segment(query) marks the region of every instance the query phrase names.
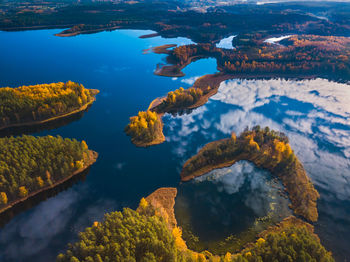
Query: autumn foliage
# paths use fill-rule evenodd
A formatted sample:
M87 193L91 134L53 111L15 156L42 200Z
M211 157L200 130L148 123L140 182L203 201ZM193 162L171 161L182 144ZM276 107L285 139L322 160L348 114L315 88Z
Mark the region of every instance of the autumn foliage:
M138 145L146 145L156 140L161 139L163 135L162 132L162 125L160 116L155 112L149 110L147 111L140 111L137 116L130 117L130 123L126 126L125 131L132 138L132 142Z
M106 214L102 222L94 222L92 226L87 228L79 234L79 240L72 244L68 244L67 251L58 255L57 262L110 261L125 261L174 262L232 262L283 261L308 261L335 262L331 254L321 244L319 239L313 232L313 226L295 217L289 217L278 225L262 232L260 237L253 243L249 243L245 249L238 253L232 253L228 252L222 256L216 255L206 251L199 253L188 249L185 242L182 238L182 232L180 227L176 226L169 228L166 220L161 213L157 212L157 208L142 197L139 207L136 212L126 207L122 212L114 212Z
M242 34L233 39L238 49L222 49L210 44L202 44L182 46L175 48L168 58L179 68L190 62L195 58L212 57L217 59L219 70L225 73L234 74L271 75L277 73L283 75L314 75L331 77L339 79L347 79L350 73L350 40L346 37L309 35L295 35L283 41L280 45L264 43L264 35L257 33L253 34Z
M334 260L331 253L326 250L321 244L319 239L313 232L313 227L295 218L291 217L282 222L279 226L270 229L263 233L263 237L261 237L254 243L250 244L248 248L237 254L232 255L232 262L245 262L268 261L307 261L330 262L334 262Z
M0 88L0 127L15 124L26 122L39 121L66 114L78 109L87 104L93 101L95 96L99 90L85 89L83 85L69 81L65 83L60 82L56 83L25 86L14 88L4 87L6 88Z
M184 165L181 174L182 180L186 181L198 176L202 175L214 169L232 165L236 162L242 160L250 161L259 167L269 170L272 174L281 179L288 192L292 203L292 207L295 213L302 216L311 221L317 221L318 216L317 209L317 201L319 195L307 175L302 165L297 158L291 148L287 137L282 133L271 130L267 127L262 130L258 125L251 130L246 129L238 138L234 133L229 138L213 142L206 145L200 150L198 154L189 159Z
M172 91L168 93L166 98L162 101L162 103L155 107L154 110L160 113L165 112L174 112L183 109L187 108L193 105L202 97L204 93L202 89L193 87L188 89L185 89L181 87L180 88L174 91ZM207 93L210 89L210 88L206 90Z

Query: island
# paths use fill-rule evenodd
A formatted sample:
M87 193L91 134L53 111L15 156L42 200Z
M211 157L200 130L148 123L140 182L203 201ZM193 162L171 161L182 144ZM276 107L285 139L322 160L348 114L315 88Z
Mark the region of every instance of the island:
M61 82L48 84L43 84L24 86L13 88L8 87L0 88L0 100L2 101L0 105L0 130L16 127L38 125L64 118L83 112L95 101L95 97L100 91L93 89L86 89L83 85L69 81L65 83Z
M51 136L37 137L24 135L20 137L10 137L0 138L0 213L10 209L16 205L29 199L40 193L53 188L67 181L88 169L96 160L98 156L96 152L89 150L85 141L80 142L74 139L63 138L59 136L55 137Z
M137 116L130 117L130 123L125 127L125 131L127 135L131 136L131 141L137 146L141 147L145 147L161 143L165 141L165 138L163 132L162 114L158 114L150 110L145 111L140 111Z
M224 255L212 254L205 250L199 253L188 249L182 237L181 227L177 226L174 210L175 198L177 194L177 188L160 188L147 197L141 199L139 206L136 211L128 208L119 211L106 214L102 222L94 222L92 226L87 228L79 234L79 240L67 246L67 251L58 255L57 262L102 261L109 261L112 256L114 261L155 261L165 262L172 261L201 262L230 262L279 261L301 261L307 259L311 261L333 262L332 254L322 246L318 237L314 232L313 226L293 216L287 218L277 225L271 227L257 235L255 242L250 243L240 252L231 254L228 250Z
M231 49L219 48L212 44L204 43L179 46L172 49L173 45L164 45L151 49L158 54L166 54L168 64L156 69L155 74L164 76L175 77L184 75L181 71L185 66L198 59L211 57L217 60L218 73L205 75L196 80L192 87L187 89L181 88L170 92L164 97L157 98L151 102L147 112L151 111L156 113L160 123L162 115L166 113L181 113L204 105L210 97L216 94L222 82L229 79L242 78L269 78L278 77L311 79L315 77L323 77L340 81L349 81L350 69L350 40L345 37L305 35L291 35L284 38L278 44L267 40L267 33L252 34L239 34L233 40L237 45L237 49ZM132 117L126 130L128 134L132 136L132 141L139 146L148 146L164 142L161 124L155 126L143 124L141 128L136 128L135 132L130 132L132 122L139 122L144 117L139 115L138 117Z
M289 144L288 138L282 133L271 130L267 127L263 129L257 126L250 130L246 130L237 137L235 133L230 136L232 137L208 143L194 156L185 162L181 174L181 181L188 181L196 177L201 176L215 169L231 166L238 161L243 160L251 161L258 167L269 170L274 176L280 179L289 195L291 202L291 207L295 214L299 215L310 221L314 222L318 220L317 201L319 194L314 187L302 165L294 153Z

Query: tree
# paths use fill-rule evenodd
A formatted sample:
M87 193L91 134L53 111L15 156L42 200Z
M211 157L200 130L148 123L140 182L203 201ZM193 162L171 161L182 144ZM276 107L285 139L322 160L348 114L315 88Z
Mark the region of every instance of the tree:
M40 177L36 177L37 183L39 187L43 187L44 183L43 179L39 176Z
M142 210L144 210L148 207L148 203L145 198L141 198L140 203L139 205Z
M85 141L86 140L82 140L81 144L82 142L82 148L85 150L89 149L88 148L88 146Z
M6 205L8 202L7 194L5 192L1 192L0 195L0 205L3 204L1 205Z
M25 186L21 186L21 188L20 186L18 190L19 192L19 196L22 198L27 196L28 195L28 191Z

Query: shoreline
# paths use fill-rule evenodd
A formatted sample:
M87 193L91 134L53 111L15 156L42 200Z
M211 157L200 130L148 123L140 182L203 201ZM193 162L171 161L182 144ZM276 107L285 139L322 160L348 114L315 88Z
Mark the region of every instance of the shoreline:
M177 187L160 187L144 198L147 202L154 210L155 215L163 218L166 222L169 231L172 232L175 228L179 228L181 232L182 232L182 227L178 223L175 212L175 206L178 193ZM243 243L242 247L232 252L231 255L234 256L242 255L250 251L254 246L260 238L266 239L270 233L279 233L283 234L284 231L294 227L299 229L304 228L308 231L310 235L314 237L320 243L320 239L314 230L314 225L294 215L289 215L289 216L282 218L279 222L273 223L266 228L255 234L254 239ZM209 252L211 257L218 258L226 253L214 252L210 253L206 248L203 250L197 250L188 247L187 243L188 239L184 239L183 234L181 234L178 241L184 243L180 250L194 254L203 254L203 252ZM136 211L142 214L144 211L140 205L139 205ZM226 252L230 252L230 250L226 250Z
M258 153L254 153L242 151L233 152L232 157L226 156L223 162L205 164L194 171L186 171L186 167L190 166L195 160L202 158L207 159L204 155L204 153L225 144L230 142L231 138L227 138L208 143L199 150L199 152L190 158L184 163L180 176L182 182L187 182L197 177L203 176L214 170L231 166L236 163L243 160L249 161L258 167L269 171L272 175L280 180L284 186L284 190L288 193L288 197L291 201L290 208L293 210L294 214L301 216L307 220L315 223L318 219L317 200L320 197L312 182L308 176L303 166L296 156L293 164L293 168L284 169L277 168L278 165L271 165L270 160L263 159L265 155Z
M43 25L31 26L15 27L5 28L1 28L0 31L6 32L10 32L25 31L33 29L31 30L50 29L58 29L69 28L75 25L75 24L68 24L64 25Z
M46 119L42 120L34 121L19 123L12 124L1 127L0 126L0 131L3 131L12 128L30 126L35 126L43 124L60 119L66 118L66 117L74 115L84 111L96 101L96 100L95 96L92 100L79 108L73 111L60 115Z
M205 59L210 58L203 55L196 55L198 56L193 56L188 59L185 63L181 65L177 63L173 64L170 61L170 64L164 65L161 67L156 69L154 73L155 75L169 77L182 77L186 75L181 71L185 68L185 67L191 64L191 63L201 59ZM161 48L157 50L156 47L155 48L157 51L156 54L165 54L169 55L170 51L166 49L166 52L159 52L159 50L163 50L165 48L162 46L159 47Z
M95 29L86 30L82 30L74 32L68 33L64 33L64 31L60 32L61 33L54 34L55 36L62 37L69 37L76 36L82 34L97 33L109 30L114 30L122 28L120 26L116 26L114 27L107 27Z
M163 128L164 124L163 123L162 118L164 114L158 114L157 112L157 114L159 118L159 124L160 126L156 133L156 138L149 142L135 141L133 140L135 139L131 139L131 141L135 146L139 147L143 147L145 148L153 145L162 144L164 141L165 143L165 137L163 132Z
M195 88L204 89L209 86L211 87L211 90L206 94L199 98L199 99L196 103L189 106L184 107L173 110L172 112L182 111L188 109L194 109L199 107L207 103L211 96L215 95L217 93L220 86L222 82L229 80L240 79L271 79L275 78L292 79L314 79L318 77L315 75L306 76L302 77L295 75L294 76L290 75L280 76L276 77L272 75L267 74L263 74L259 75L255 74L254 75L240 74L228 74L221 72L217 72L219 73L205 75L198 78L192 86L188 88ZM155 99L150 103L149 110L153 110L166 99L166 96L162 97L159 97ZM170 111L166 113L171 113Z
M13 208L19 204L23 203L41 193L54 188L60 185L69 180L77 175L78 175L85 171L93 165L96 161L98 157L98 153L94 151L90 150L89 151L90 155L89 160L89 162L84 165L85 166L75 171L71 174L63 179L56 182L41 189L31 193L27 196L23 198L19 199L16 200L8 204L4 208L0 209L0 214L1 214Z

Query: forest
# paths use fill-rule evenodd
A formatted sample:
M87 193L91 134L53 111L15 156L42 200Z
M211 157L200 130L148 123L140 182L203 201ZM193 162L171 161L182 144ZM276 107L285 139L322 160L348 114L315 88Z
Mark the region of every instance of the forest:
M67 252L58 256L57 262L68 262L89 261L93 262L124 261L154 261L165 262L178 261L180 255L175 246L175 241L162 218L155 216L150 216L142 215L135 211L126 208L121 212L115 212L105 215L104 221L100 223L96 222L93 226L88 228L83 232L79 234L79 241L73 244L69 244Z
M76 171L85 168L91 164L92 160L92 151L89 150L85 141L80 142L74 139L63 138L59 136L55 137L51 136L37 137L24 135L20 137L12 137L0 138L0 209L17 200L22 199L39 190L52 185L61 180L71 175Z
M154 262L253 262L262 261L266 262L275 261L306 261L329 262L334 261L331 254L321 244L319 239L313 232L312 226L292 216L292 223L284 220L278 227L272 228L262 233L255 243L250 243L248 247L239 253L235 254L228 252L223 256L219 256L206 251L199 253L188 250L181 236L181 228L176 226L172 229L168 227L166 218L159 211L142 197L137 211L126 208L121 211L106 214L102 222L94 222L92 226L87 228L79 234L79 241L68 245L67 251L58 255L57 262L113 262L117 261Z
M269 5L240 5L213 7L205 9L201 12L194 11L191 6L183 1L136 1L131 4L121 1L108 2L104 1L81 1L70 4L66 1L59 1L55 3L41 1L32 3L27 1L22 4L11 4L12 1L0 2L0 30L20 30L24 28L67 28L67 25L72 27L63 31L60 35L74 35L82 33L88 33L119 28L138 29L152 29L167 38L181 36L189 38L197 43L214 43L230 34L264 31L270 34L296 33L301 34L336 35L346 36L349 32L349 23L350 5L346 3L315 3L313 7L328 16L329 20L318 19L309 15L309 9L301 4L295 4L291 5L283 4L274 5L272 9ZM213 4L210 0L209 6ZM209 1L200 1L204 3Z
M187 161L184 165L181 174L181 180L186 181L190 180L195 177L203 175L215 169L230 166L236 162L242 160L251 161L257 166L268 170L282 181L289 195L291 202L291 206L295 213L302 216L308 220L314 222L318 220L317 203L319 195L309 178L301 163L295 155L288 142L288 138L282 133L271 130L267 127L263 128L257 126L249 130L247 129L237 137L235 133L232 133L231 138L224 139L212 142L206 145L194 156Z
M163 126L162 125L161 117L157 113L150 110L145 111L140 111L137 116L130 117L130 123L125 127L125 131L127 135L131 136L131 139L134 144L138 146L146 146L163 142L165 139L162 130Z
M239 254L232 255L232 262L246 262L269 261L304 261L331 262L335 261L332 256L331 252L328 252L320 243L320 239L311 231L314 229L310 229L310 225L303 223L292 217L293 219L288 218L282 222L280 228L276 227L263 233L263 237L258 238L256 242L249 245L249 247Z
M2 101L0 105L0 128L10 126L14 124L19 124L29 122L33 122L45 120L69 113L79 109L91 103L95 100L95 95L100 91L91 89L85 89L83 85L69 81L65 83L61 82L48 84L44 84L16 87L18 88L9 88L11 87L0 88L0 100Z
M202 89L194 87L185 90L185 89L181 87L178 89L174 91L172 91L168 93L166 98L158 105L152 109L158 113L173 112L190 107L197 103L203 95L207 93L211 90L210 86L209 85L203 93Z
M264 75L268 76L274 74L298 76L297 75L330 77L339 80L348 80L350 73L350 40L346 37L307 35L294 35L282 41L278 44L265 43L264 40L269 35L260 33L250 34L241 34L234 38L233 43L238 49L222 49L210 44L194 44L178 47L173 50L168 57L168 62L179 68L195 57L212 57L217 59L218 69L222 72L229 74ZM175 71L175 68L171 68Z

